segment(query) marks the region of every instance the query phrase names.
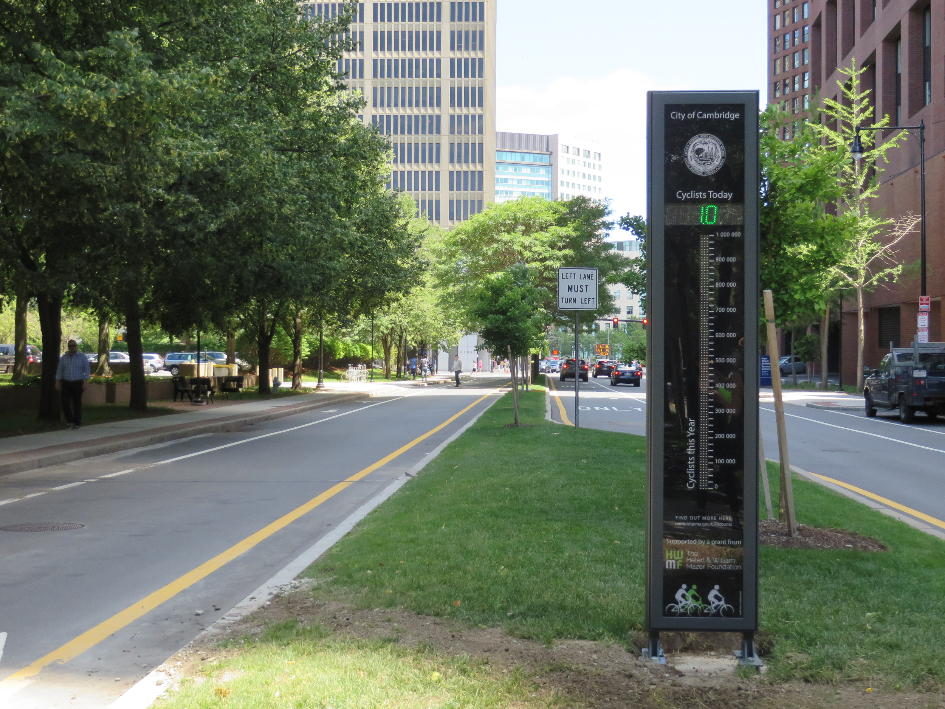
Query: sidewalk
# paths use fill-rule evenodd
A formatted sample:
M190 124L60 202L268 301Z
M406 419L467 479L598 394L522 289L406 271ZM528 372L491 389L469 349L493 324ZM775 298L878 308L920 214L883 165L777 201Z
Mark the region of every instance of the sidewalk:
M784 403L804 406L808 408L844 411L859 411L864 409L863 396L839 392L828 392L813 390L805 390L790 389L781 391ZM773 391L772 387L762 387L759 391L761 403L770 403L774 401Z
M199 435L237 430L249 424L259 423L333 405L356 401L376 396L395 395L401 387L387 382L371 384L345 384L333 382L323 390L287 399L283 398L232 404L221 402L204 406L182 407L182 413L86 426L77 431L67 429L0 439L0 476L130 449ZM171 402L153 402L157 407Z

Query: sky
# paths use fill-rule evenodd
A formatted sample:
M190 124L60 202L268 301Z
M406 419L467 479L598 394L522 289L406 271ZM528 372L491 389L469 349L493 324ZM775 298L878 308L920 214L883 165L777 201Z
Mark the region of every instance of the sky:
M766 0L747 0L498 0L497 49L497 131L545 134L564 133L595 140L603 145L604 191L612 201L613 215L646 214L646 92L652 90L758 90L762 102L766 95Z

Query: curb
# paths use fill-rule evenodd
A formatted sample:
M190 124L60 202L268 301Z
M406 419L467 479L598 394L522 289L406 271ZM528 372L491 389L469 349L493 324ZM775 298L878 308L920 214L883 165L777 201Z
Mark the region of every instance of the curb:
M93 457L200 435L235 431L246 425L266 422L340 403L360 400L374 395L369 392L319 396L319 401L300 404L292 404L262 412L237 414L202 423L172 425L133 434L121 434L82 443L69 443L10 454L0 457L0 476L8 475Z
M807 408L837 411L864 411L863 405L852 406L836 404L831 404L827 403L823 404L809 402L805 404Z
M344 537L371 512L382 504L414 477L432 460L473 425L499 400L502 396L489 399L484 409L429 453L427 457L409 469L374 497L356 510L327 534L284 567L215 622L205 629L184 647L219 632L227 626L244 618L267 604L275 597L296 587L295 578ZM140 680L110 705L110 709L148 709L154 702L174 685L174 677L162 664Z

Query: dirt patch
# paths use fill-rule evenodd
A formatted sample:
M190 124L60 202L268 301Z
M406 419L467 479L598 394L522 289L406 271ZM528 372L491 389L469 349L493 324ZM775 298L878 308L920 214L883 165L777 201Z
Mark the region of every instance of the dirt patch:
M521 423L517 424L511 423L513 424L507 424L502 427L506 428L527 427L533 427L533 425L531 424L525 424Z
M641 662L639 653L616 644L564 639L550 647L539 642L511 637L502 628L469 628L451 620L419 615L399 609L354 609L336 602L321 600L312 594L311 583L305 580L249 617L227 624L217 624L163 666L174 677L202 677L201 667L241 651L236 647L220 649L220 641L245 635L256 636L271 624L294 619L305 625L321 625L341 635L367 639L395 637L404 647L427 646L444 655L467 655L484 661L501 673L520 668L544 689L566 697L574 707L590 709L670 709L696 707L707 709L811 709L827 707L834 709L928 709L945 707L943 694L886 693L863 686L817 686L800 683L774 683L763 672L740 675L732 652L740 640L736 634L675 633L664 636L668 665Z
M877 540L848 531L828 528L814 528L798 524L798 536L792 537L788 535L786 525L776 520L761 520L759 524L759 540L762 545L784 548L869 551L877 552L887 551L887 547Z

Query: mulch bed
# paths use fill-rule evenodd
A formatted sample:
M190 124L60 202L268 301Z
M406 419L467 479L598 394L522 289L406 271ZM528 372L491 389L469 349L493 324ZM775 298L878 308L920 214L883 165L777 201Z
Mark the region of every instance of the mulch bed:
M818 549L827 550L887 551L887 547L877 540L848 531L829 528L816 528L798 524L798 536L794 537L788 536L786 525L777 520L760 520L759 525L759 540L762 545L784 548Z

